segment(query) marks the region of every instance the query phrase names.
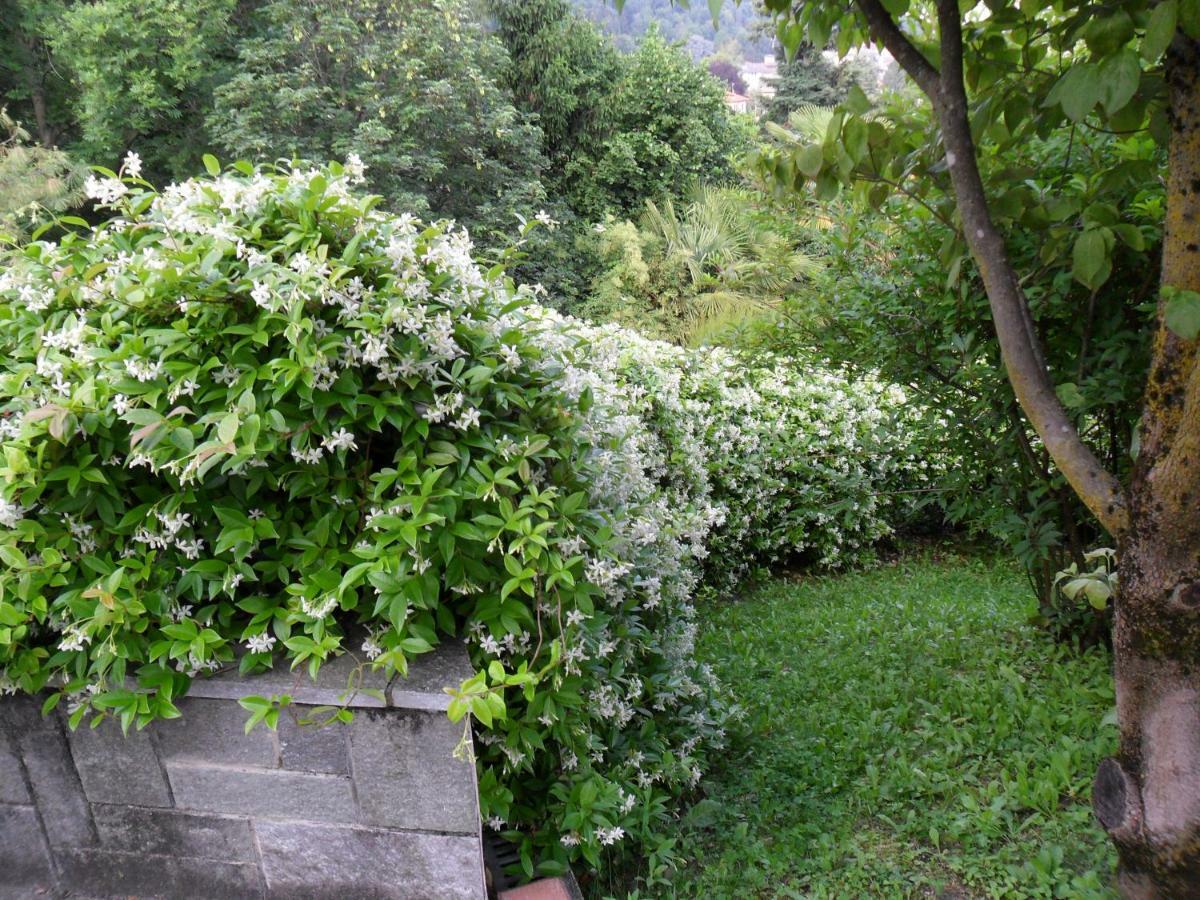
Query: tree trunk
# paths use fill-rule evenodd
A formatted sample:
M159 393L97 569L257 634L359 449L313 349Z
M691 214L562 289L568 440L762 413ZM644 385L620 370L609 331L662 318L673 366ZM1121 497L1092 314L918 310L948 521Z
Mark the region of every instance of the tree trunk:
M1119 755L1103 761L1095 779L1093 796L1096 814L1120 850L1120 888L1129 898L1200 898L1200 347L1200 340L1186 341L1163 326L1167 289L1160 304L1142 420L1142 444L1130 486L1130 526L1121 540L1114 637L1116 693L1121 734ZM1172 128L1162 278L1163 288L1200 291L1200 42L1178 34L1169 50L1166 67Z
M45 97L43 64L44 50L40 40L21 33L19 39L26 57L25 73L35 120L38 139L44 148L48 149L54 147L54 134L49 122Z

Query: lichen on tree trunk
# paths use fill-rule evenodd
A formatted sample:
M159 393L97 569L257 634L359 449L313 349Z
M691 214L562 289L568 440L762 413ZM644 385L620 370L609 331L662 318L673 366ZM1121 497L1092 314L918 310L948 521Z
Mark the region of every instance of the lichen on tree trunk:
M1160 306L1141 425L1142 443L1128 492L1130 524L1121 541L1114 635L1114 667L1121 738L1119 755L1102 763L1093 786L1096 814L1120 850L1120 885L1125 896L1139 898L1200 897L1200 341L1184 339L1164 326L1165 291ZM1200 291L1200 42L1178 34L1170 48L1166 65L1171 121L1168 193L1162 272L1163 288Z

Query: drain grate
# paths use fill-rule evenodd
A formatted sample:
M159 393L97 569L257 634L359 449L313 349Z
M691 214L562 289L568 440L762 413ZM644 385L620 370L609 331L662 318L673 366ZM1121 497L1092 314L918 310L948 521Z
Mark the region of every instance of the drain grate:
M508 868L520 865L520 856L516 846L494 833L485 833L483 839L483 848L489 898L495 899L499 892L517 887L524 879L504 872Z

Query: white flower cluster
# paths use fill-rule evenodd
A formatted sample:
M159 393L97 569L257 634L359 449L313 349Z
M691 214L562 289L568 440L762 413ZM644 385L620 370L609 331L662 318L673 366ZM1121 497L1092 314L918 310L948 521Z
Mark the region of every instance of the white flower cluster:
M0 487L0 540L14 541L14 529L70 534L78 555L54 554L69 581L86 554L145 558L139 596L162 595L158 616L188 620L192 601L209 611L249 579L257 596L310 634L335 635L353 617L369 629L360 649L370 663L388 665L402 652L408 624L421 618L430 640L463 610L475 665L539 669L554 645L562 661L528 701L512 698L511 719L480 733L481 761L496 774L484 814L505 825L517 817L499 798L521 793L529 773L552 770L563 788L594 778L606 805L603 825L561 829L563 847L606 846L638 836L645 808L696 783L712 750L723 745L730 708L712 672L694 661L695 595L703 583L720 585L754 565L798 557L831 568L852 561L888 530L885 496L899 481L928 477L904 441L902 391L869 379L853 382L821 368L768 358L747 364L722 351L690 351L558 315L536 303L537 289L510 287L480 270L466 233L369 210L350 190L365 176L359 159L341 169L232 174L175 185L92 234L93 264L65 279L63 258L79 250L35 243L0 279L0 352L0 438L19 467L48 429L80 459L78 484L50 480L21 495L40 474L23 471ZM296 226L320 190L323 232L295 244L264 238L263 217ZM277 643L259 620L222 636L253 654L271 654ZM591 592L561 604L546 577L548 553ZM54 639L63 651L94 652L89 631L65 618ZM186 291L175 260L178 243L212 270ZM565 807L545 785L513 802L525 809L555 808L561 826ZM181 653L170 663L191 674L216 665ZM121 192L97 182L95 199L120 202ZM129 495L144 505L137 516L115 507ZM104 502L85 506L77 493L93 486ZM338 259L352 241L367 265ZM507 598L491 620L466 611L494 609L502 588ZM370 572L356 588L349 556ZM556 506L572 490L577 512ZM135 157L125 160L125 175L140 171ZM243 615L231 602L223 622Z

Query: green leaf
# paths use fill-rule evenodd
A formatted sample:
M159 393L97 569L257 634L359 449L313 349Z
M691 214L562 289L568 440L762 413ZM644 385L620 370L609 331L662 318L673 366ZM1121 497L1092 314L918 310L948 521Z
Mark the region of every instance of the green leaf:
M1105 229L1096 228L1085 231L1076 239L1073 250L1073 276L1086 287L1094 290L1103 285L1111 272L1111 263L1109 257L1109 248L1104 236Z
M799 23L781 18L777 27L777 36L785 50L787 58L791 59L804 40L804 29Z
M1177 0L1163 0L1152 10L1140 48L1140 53L1143 59L1151 63L1156 62L1166 50L1174 36L1176 30L1177 12Z
M1098 76L1097 68L1088 62L1074 64L1061 79L1050 90L1044 102L1045 106L1061 105L1064 112L1072 121L1079 122L1087 117L1101 98L1103 87Z
M1106 112L1110 115L1123 108L1137 91L1141 76L1141 65L1137 56L1132 49L1127 48L1106 60L1102 65L1100 70L1101 102Z
M1077 408L1082 407L1085 403L1085 399L1075 383L1064 383L1056 387L1056 393L1061 403L1068 408Z
M824 163L823 148L817 144L811 144L802 148L796 155L796 163L801 172L809 178L815 178L820 172Z
M25 569L28 565L28 560L22 552L12 545L0 545L0 560L13 569Z
M1097 7L1083 31L1084 40L1095 57L1106 56L1115 52L1126 44L1134 36L1134 24L1129 14L1118 6L1112 12L1105 14L1103 7Z
M843 143L847 153L856 164L862 161L866 155L868 147L867 143L868 131L866 123L862 119L855 117L849 117L846 122L843 131Z
M1126 244L1135 250L1140 251L1145 250L1145 240L1141 231L1137 226L1127 223L1120 223L1112 226L1112 231Z
M1200 0L1178 0L1177 24L1182 31L1190 37L1200 40Z
M202 156L202 161L205 168L209 175L216 177L220 174L220 164L216 157L207 153Z
M1163 292L1168 295L1164 313L1164 323L1173 333L1186 340L1193 340L1200 336L1200 292L1167 289Z
M236 412L231 412L224 416L218 426L218 439L223 443L229 443L233 441L237 434L238 429L240 425L240 418Z

